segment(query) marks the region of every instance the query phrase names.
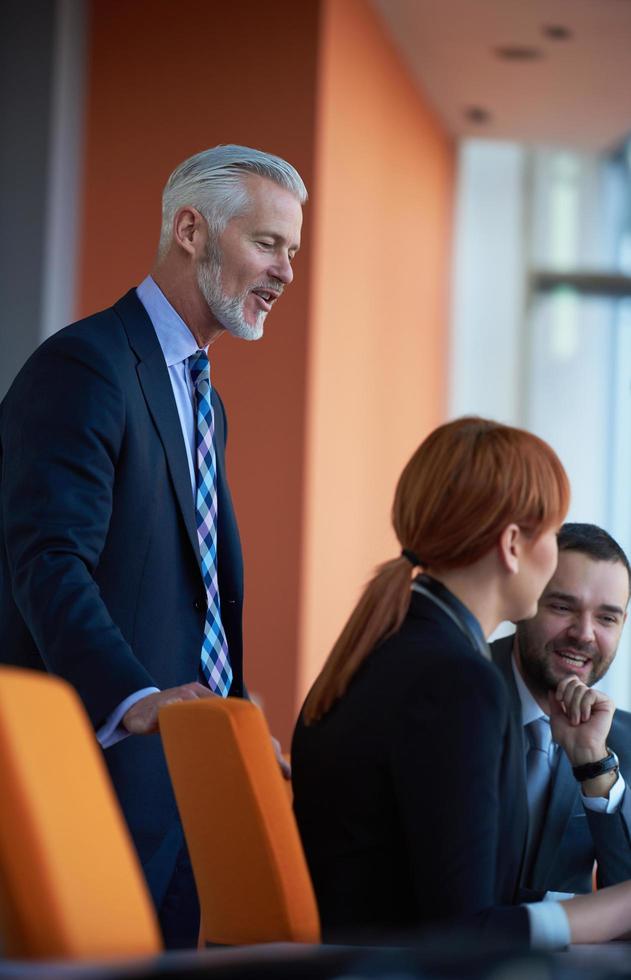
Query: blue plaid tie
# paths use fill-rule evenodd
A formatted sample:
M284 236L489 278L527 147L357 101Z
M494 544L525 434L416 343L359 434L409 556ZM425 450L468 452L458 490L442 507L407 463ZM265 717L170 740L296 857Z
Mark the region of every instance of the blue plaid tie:
M216 465L214 445L214 415L211 400L210 369L208 357L204 349L189 358L191 377L197 396L196 431L197 476L196 505L196 520L202 570L207 598L207 606L201 657L201 669L211 689L221 696L227 696L232 680L232 673L225 634L222 626L217 571L217 506Z

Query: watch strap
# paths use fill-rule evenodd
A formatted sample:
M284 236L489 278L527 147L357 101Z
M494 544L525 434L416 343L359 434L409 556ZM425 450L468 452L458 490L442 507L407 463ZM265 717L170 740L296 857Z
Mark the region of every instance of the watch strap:
M607 756L600 760L571 768L576 780L581 783L587 780L595 778L619 768L619 761L616 753L609 748Z

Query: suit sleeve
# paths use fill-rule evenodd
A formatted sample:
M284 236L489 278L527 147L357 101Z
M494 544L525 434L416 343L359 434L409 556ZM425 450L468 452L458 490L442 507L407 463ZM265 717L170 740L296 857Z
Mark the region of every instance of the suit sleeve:
M443 677L427 678L423 691L410 690L392 744L392 769L397 800L420 921L452 919L482 931L505 928L510 921L515 934L527 942L529 933L527 910L522 908L494 909L499 840L500 784L503 744L502 735L507 726L508 707L501 679L487 664L468 661Z
M105 542L112 510L115 474L123 444L125 427L125 401L118 378L100 351L78 337L54 337L38 351L23 370L4 405L3 521L13 597L48 670L68 680L78 691L96 727L131 692L156 685L138 661L107 610L94 577Z
M599 887L605 887L631 878L631 791L625 781L624 794L619 808L613 813L598 812L585 807L585 811L594 846L595 857L597 864L597 878ZM621 774L626 775L621 764Z

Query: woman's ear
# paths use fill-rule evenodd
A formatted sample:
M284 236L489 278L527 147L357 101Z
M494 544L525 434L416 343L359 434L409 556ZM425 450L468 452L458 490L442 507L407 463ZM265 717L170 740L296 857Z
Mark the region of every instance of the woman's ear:
M518 525L513 523L506 526L501 533L498 542L498 552L501 564L509 574L516 574L519 570L519 562L522 544L522 537L520 529Z

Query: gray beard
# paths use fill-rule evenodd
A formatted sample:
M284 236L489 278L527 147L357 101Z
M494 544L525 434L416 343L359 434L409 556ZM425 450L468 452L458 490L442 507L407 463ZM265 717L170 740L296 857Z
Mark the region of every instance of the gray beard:
M221 274L221 264L213 249L209 246L205 260L197 265L197 280L199 288L212 314L224 328L234 336L245 340L252 341L260 339L263 334L266 311L261 310L253 324L248 323L243 315L244 304L248 296L248 290L235 297L229 298L223 293Z

